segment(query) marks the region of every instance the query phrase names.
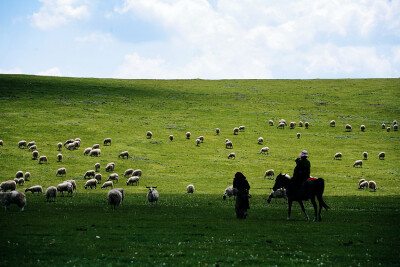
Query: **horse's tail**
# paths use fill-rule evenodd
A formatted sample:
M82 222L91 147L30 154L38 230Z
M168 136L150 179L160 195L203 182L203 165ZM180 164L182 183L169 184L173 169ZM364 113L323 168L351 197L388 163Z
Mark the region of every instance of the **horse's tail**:
M317 193L316 195L319 202L321 206L325 208L327 210L331 208L324 202L324 201L322 197L324 190L325 185L324 183L324 179L322 178L318 178L316 182L317 182Z

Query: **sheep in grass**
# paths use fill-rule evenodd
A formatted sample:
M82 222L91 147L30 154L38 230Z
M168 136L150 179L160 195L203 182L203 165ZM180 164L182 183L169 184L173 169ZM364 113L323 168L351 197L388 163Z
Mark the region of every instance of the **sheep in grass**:
M300 140L301 134L301 133L297 133L296 135L298 140L299 138Z
M274 124L273 120L269 120L269 125L271 126L275 125Z
M226 200L226 196L227 198L228 196L230 201L232 196L234 197L234 201L236 199L237 191L237 189L232 187L234 186L232 185L230 186L228 186L225 190L225 191L223 195L223 200Z
M15 178L14 180L17 185L23 185L25 181L25 179L23 178Z
M92 177L94 178L96 174L97 173L93 170L89 170L85 172L83 179L89 178Z
M303 127L303 123L304 125L303 121L299 121L299 127Z
M3 146L3 140L0 140L0 146Z
M361 131L364 132L366 128L366 126L365 125L361 125L360 128Z
M133 185L135 183L136 185L140 185L139 184L140 177L138 176L132 176L130 177L129 177L126 183L128 185Z
M18 148L26 148L27 146L27 142L24 140L20 141L18 143Z
M239 126L238 129L239 127L239 131L245 131L245 126Z
M382 123L381 128L383 129L387 128L386 127L385 123Z
M187 187L187 194L193 194L195 190L195 188L193 184L189 184Z
M173 141L174 137L173 135L169 135L169 140L172 141Z
M228 150L228 148L232 149L233 148L233 144L231 140L230 142L229 140L225 142L225 145Z
M345 131L348 132L352 130L352 126L350 124L346 124L345 127Z
M398 125L396 123L394 126L393 124L393 129L394 131L398 131Z
M76 147L74 143L70 143L66 145L66 149L69 150L76 150Z
M103 144L104 146L109 145L111 146L111 142L112 142L111 138L105 138L103 142Z
M102 179L102 175L99 173L97 173L94 178L95 179L96 179L98 184L100 184Z
M336 124L335 120L331 120L330 123L330 127L335 127L335 123Z
M36 160L38 158L39 154L39 152L37 151L33 151L32 154L32 158Z
M363 188L367 189L368 187L368 181L364 180L365 181L360 182L358 188L359 189L365 189Z
M106 183L105 181L101 187L101 189L103 189L109 187L113 188L113 182L111 181L106 181Z
M309 122L305 122L304 125L305 125L305 129L308 129L310 125Z
M112 163L108 163L105 168L106 172L114 171L115 167L115 163L111 162Z
M186 138L189 139L190 139L191 135L191 133L190 132L186 132Z
M63 145L60 141L57 145L57 148L59 151L63 149L62 148Z
M43 193L43 189L41 185L34 185L36 186L32 186L26 189L25 188L25 192L30 192L28 191L32 192L33 195L36 191L39 195L39 193L41 194Z
M68 182L72 184L73 191L74 189L76 194L77 192L77 185L75 180L67 180L63 182Z
M239 128L237 127L236 126L233 130L233 134L236 135L239 133Z
M367 160L368 156L368 152L363 152L363 156L364 160Z
M388 133L389 131L390 133L391 128L389 125L386 129Z
M147 131L146 135L147 139L151 139L153 135L151 131Z
M284 123L279 123L277 126L278 129L284 129L285 125Z
M159 199L159 194L157 190L154 188L157 188L157 186L155 187L147 187L147 186L145 187L149 189L149 190L147 194L148 205L150 205L150 202L152 206L155 201L156 207Z
M353 165L353 167L360 166L358 167L362 167L363 163L363 161L361 160L356 160Z
M267 179L272 179L273 181L274 177L274 170L272 169L270 169L266 171L264 177L265 180L267 176L269 178Z
M13 180L7 180L9 181L2 182L0 185L0 190L3 192L5 192L9 190L12 191L16 189L16 182Z
M200 139L196 139L195 142L196 146L199 146L201 142L201 140Z
M91 157L96 156L96 157L100 156L101 152L101 150L99 149L93 149L89 152L91 153L89 154Z
M66 168L59 168L56 172L56 176L66 176Z
M294 129L296 125L296 122L290 122L289 127L290 129Z
M60 162L62 161L63 157L63 155L59 153L57 156L57 161Z
M260 154L265 154L265 152L268 156L269 152L269 147L264 147L260 150Z
M385 152L380 152L378 156L378 157L380 160L384 160L385 158Z
M74 142L76 140L72 139L69 139L64 142L64 146L68 146L67 145Z
M128 177L132 176L132 175L134 171L134 170L130 168L130 169L125 170L124 175L124 177Z
M89 147L85 149L83 153L85 155L83 156L88 155L89 155L92 149L93 148Z
M137 176L141 177L142 175L142 170L140 169L136 169L132 174L132 176Z
M231 158L235 159L235 155L236 156L234 152L233 152L228 155L228 159L233 159Z
M277 198L283 198L284 200L284 204L288 203L287 202L287 195L286 190L285 188L281 188L274 191L272 191L269 196L267 200L267 203L270 203L272 198L275 198L275 204L277 204Z
M398 124L396 119L395 121L394 119L393 124L393 125L397 125Z
M113 209L114 209L122 203L122 194L119 190L115 189L113 189L109 191L107 195L108 203Z
M89 188L91 189L95 188L96 190L97 186L97 180L95 179L89 179L85 184L84 188L86 189Z
M283 123L286 127L287 125L286 120L285 119L281 119L281 121L280 119L278 124Z
M73 185L69 182L64 182L60 184L57 187L57 192L60 192L62 196L64 196L63 193L65 191L67 192L67 196L72 196L73 192Z
M334 160L338 159L342 159L342 153L338 152L339 153L335 153L333 157Z
M95 172L99 172L101 166L100 163L95 163L94 168L95 166Z
M125 198L124 189L122 188L114 188L114 190L116 190L120 192L122 196L121 204L123 204L124 198Z
M113 180L117 182L118 184L119 177L117 173L114 173L108 176L110 177L106 180L108 181Z
M367 180L363 179L360 179L358 183L359 185L363 182Z
M100 145L99 144L95 144L92 146L92 150L97 149L101 148L100 147Z
M39 164L46 163L47 165L48 161L48 160L46 156L40 156L39 159Z
M30 172L26 172L24 176L24 180L27 181L29 181L31 177L31 173Z
M220 131L219 127L218 129L217 127L216 129L215 132L216 130L216 135L219 135Z
M123 151L125 152L121 152L118 156L118 158L122 157L122 158L126 157L128 160L129 156L129 152L127 151Z
M371 180L371 181L368 182L368 187L371 191L371 188L375 193L376 189L376 182Z
M14 191L10 192L0 192L0 198L6 211L7 211L9 205L14 204L16 204L20 209L20 211L24 211L24 207L26 204L26 198L24 193L17 191Z
M33 145L29 147L29 151L32 151L37 150L37 146L35 145Z
M204 136L200 136L196 139L198 139L202 142L200 143L204 143Z
M36 144L36 142L34 141L30 141L29 143L28 141L27 147L30 147Z
M258 144L262 144L264 141L263 137L259 137L258 140Z
M15 174L15 178L19 178L24 177L24 175L23 171L17 171L16 176Z
M54 202L55 202L57 195L57 188L55 186L51 186L47 188L45 194L47 203L48 202L51 200Z

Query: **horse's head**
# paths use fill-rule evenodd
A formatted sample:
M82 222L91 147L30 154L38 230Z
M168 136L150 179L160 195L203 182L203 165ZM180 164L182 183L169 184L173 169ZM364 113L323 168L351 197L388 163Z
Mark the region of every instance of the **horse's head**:
M287 174L283 174L281 173L276 177L274 187L273 185L273 190L275 191L280 188L285 187L286 187L286 185L289 179L290 179L288 175Z

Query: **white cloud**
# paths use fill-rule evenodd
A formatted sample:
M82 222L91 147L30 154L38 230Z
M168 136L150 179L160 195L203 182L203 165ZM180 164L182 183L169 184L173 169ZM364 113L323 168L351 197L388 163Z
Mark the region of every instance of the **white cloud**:
M32 15L32 19L35 26L43 30L45 30L58 27L58 26L66 24L73 20L79 20L87 18L89 15L89 11L87 6L81 3L83 1L71 0L39 0L42 4L40 10Z
M16 67L17 68L9 69L0 69L0 73L5 74L23 74L22 70L20 68Z
M112 42L113 40L111 34L107 33L101 33L95 32L88 35L80 37L76 37L75 40L79 42L102 42L100 43L107 42Z
M150 79L159 78L157 79L169 78L164 65L165 64L164 60L160 59L148 59L140 57L137 53L132 53L134 54L126 55L125 58L124 63L118 68L117 73L112 77L117 78Z
M62 76L62 74L58 67L56 67L40 72L39 72L34 75L45 76Z

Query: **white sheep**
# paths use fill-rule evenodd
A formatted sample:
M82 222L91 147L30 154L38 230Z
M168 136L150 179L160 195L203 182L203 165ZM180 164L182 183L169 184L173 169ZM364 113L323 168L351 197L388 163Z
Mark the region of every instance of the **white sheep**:
M46 156L40 156L39 159L39 164L41 164L45 162L47 165L48 161L48 160Z
M267 200L268 203L270 203L272 198L275 198L275 204L277 204L277 198L283 198L284 200L284 204L286 204L287 200L287 195L286 190L285 188L281 188L274 191L272 191L269 196Z
M43 189L41 185L34 185L36 186L32 186L26 189L25 188L25 192L29 192L28 191L32 192L33 195L36 191L39 195L39 193L41 194L43 193Z
M376 189L376 182L371 180L371 181L368 182L368 188L373 190L375 193Z
M110 177L106 180L108 181L113 180L117 182L118 184L119 177L117 173L114 173L108 176Z
M277 126L278 129L284 129L285 125L283 122L280 122Z
M86 179L88 176L88 178L92 177L94 178L96 174L97 173L93 170L89 170L85 172L83 179Z
M378 156L378 157L380 160L384 160L385 158L385 152L380 152Z
M132 173L132 176L137 176L141 177L142 175L142 170L141 169L137 169L133 171L135 172Z
M60 141L57 145L58 150L62 150L62 147L63 145Z
M330 123L330 127L335 127L335 123L336 124L335 120L331 120Z
M263 147L262 149L261 147L260 154L265 154L265 152L268 156L269 152L269 147Z
M122 203L122 194L119 190L113 189L109 191L107 195L108 203L114 209Z
M88 179L90 180L86 181L84 188L87 189L89 186L91 190L92 188L93 190L93 186L96 190L97 186L97 180L95 179Z
M336 159L342 159L342 153L338 152L339 153L335 153L333 157L334 161Z
M95 163L94 168L95 166L95 172L99 172L101 166L100 163Z
M33 151L32 153L32 157L33 159L37 159L39 155L39 152L37 151Z
M105 168L106 173L107 172L114 171L115 167L115 163L111 162L112 163L108 163Z
M389 131L390 133L391 128L389 125L386 129L388 133Z
M16 176L15 174L15 178L20 178L24 177L24 175L23 171L17 171Z
M306 129L308 129L310 125L309 122L305 122L304 124Z
M280 121L279 119L279 124L282 123L286 126L287 126L286 120L285 119L281 119Z
M26 148L27 146L27 142L24 140L20 141L18 143L18 148Z
M3 140L0 140L0 146L3 146Z
M271 126L275 125L274 124L273 120L269 120L269 125Z
M91 153L89 154L91 157L96 156L96 157L100 156L101 152L101 150L99 149L93 149L89 152Z
M121 204L123 204L124 198L125 198L124 189L122 188L114 188L114 190L116 190L120 192L122 196Z
M92 149L93 148L89 147L85 149L83 153L85 155L89 155Z
M231 152L228 156L227 158L229 159L233 158L234 160L236 156L234 152Z
M196 146L199 146L201 142L201 140L197 138L195 141Z
M136 183L134 184L139 185L139 183L140 177L138 176L133 176L129 177L126 183L128 185L133 185L133 183Z
M122 157L122 158L126 157L128 160L129 156L129 152L127 151L123 151L125 152L121 152L118 156L118 158Z
M169 135L170 142L171 141L173 141L174 137L173 135Z
M101 189L108 187L114 188L113 187L113 182L111 181L106 181L106 183L105 181L101 187Z
M53 201L55 201L57 196L57 188L55 186L51 186L47 188L45 194L47 202L51 200L50 199Z
M358 184L360 185L362 182L366 181L366 179L360 179Z
M299 121L299 127L303 127L303 121Z
M0 188L2 192L5 192L9 190L12 191L16 189L16 182L12 180L8 180L8 181L3 182L0 184Z
M393 125L393 129L394 131L398 131L398 124L394 124L396 125Z
M72 143L75 147L75 149L79 148L80 146L80 141L75 141Z
M189 194L193 194L195 190L195 188L193 184L189 184L187 187L187 193Z
M186 132L186 138L189 139L190 139L191 135L191 133L190 132Z
M368 152L363 152L364 161L365 160L369 159L368 158Z
M149 190L147 194L148 205L150 205L150 202L152 206L154 202L156 203L156 207L159 199L159 194L157 190L154 188L157 188L157 186L155 187L145 187L149 189Z
M233 130L233 134L236 135L239 133L239 128L237 127L236 126Z
M75 180L67 180L63 182L68 182L72 184L72 189L75 190L76 194L77 192L77 185Z
M234 186L232 185L231 185L229 186L225 189L225 191L223 195L223 200L226 200L226 196L227 198L228 196L230 201L232 196L234 197L234 201L236 199L237 191L237 189L232 187Z
M99 144L95 144L92 146L92 150L97 149L101 148L100 147L100 145Z
M125 170L124 175L124 177L128 177L132 176L132 175L134 171L134 170L130 168L130 169Z
M58 155L57 153L57 161L60 162L62 161L63 157L63 155L59 153Z
M301 133L297 133L296 135L298 139L301 137Z
M352 130L352 126L350 124L346 124L345 127L346 132L347 131L351 131Z
M35 145L33 145L29 147L29 151L32 151L37 150L37 146Z
M387 128L386 127L385 123L382 123L381 128L383 129Z
M238 129L239 127L239 131L244 131L245 130L245 126L239 126Z
M30 141L27 145L27 147L30 147L36 144L36 142L34 141Z
M353 167L360 166L358 167L362 167L363 163L363 161L361 160L356 160L353 165Z
M215 132L216 130L216 135L219 135L220 131L219 127L218 129L217 127L216 129Z
M233 148L233 144L231 140L230 142L229 140L225 142L225 147L227 148L231 148L232 149Z
M69 139L65 141L64 146L68 145L69 144L74 142L76 140L72 139Z
M97 173L94 178L95 179L96 179L98 184L100 184L102 179L102 175L99 173Z
M26 172L24 176L25 181L29 181L29 180L31 177L31 173L30 172Z
M364 132L366 128L366 126L365 125L361 125L360 128L361 131Z
M0 198L6 211L7 211L9 205L12 204L16 204L20 209L20 211L24 211L24 208L26 204L26 198L24 193L17 191L13 191L9 192L0 192Z
M291 128L289 129L294 129L296 125L296 122L290 122L289 127Z
M57 187L57 192L61 192L61 195L64 196L63 193L65 190L67 193L67 195L71 195L72 197L73 191L73 185L69 182L64 182L60 184Z
M25 181L25 179L23 178L15 178L14 180L17 185L23 185Z
M151 131L147 131L146 135L147 139L151 139L153 135Z
M263 137L259 137L258 140L258 144L262 144L264 141Z
M198 139L202 142L200 143L204 143L204 136L200 136L196 139Z
M56 176L61 176L65 175L66 177L66 168L59 168L56 172Z
M368 189L368 181L363 180L365 181L360 182L358 188L359 189L363 189L364 188Z
M269 178L267 179L272 179L273 181L274 177L274 170L272 169L270 169L266 171L264 176L264 180L267 176Z
M69 143L68 145L67 143L66 149L69 150L76 150L76 147L74 143Z
M105 138L103 142L103 144L104 146L109 145L111 145L112 140L110 139L112 138Z

